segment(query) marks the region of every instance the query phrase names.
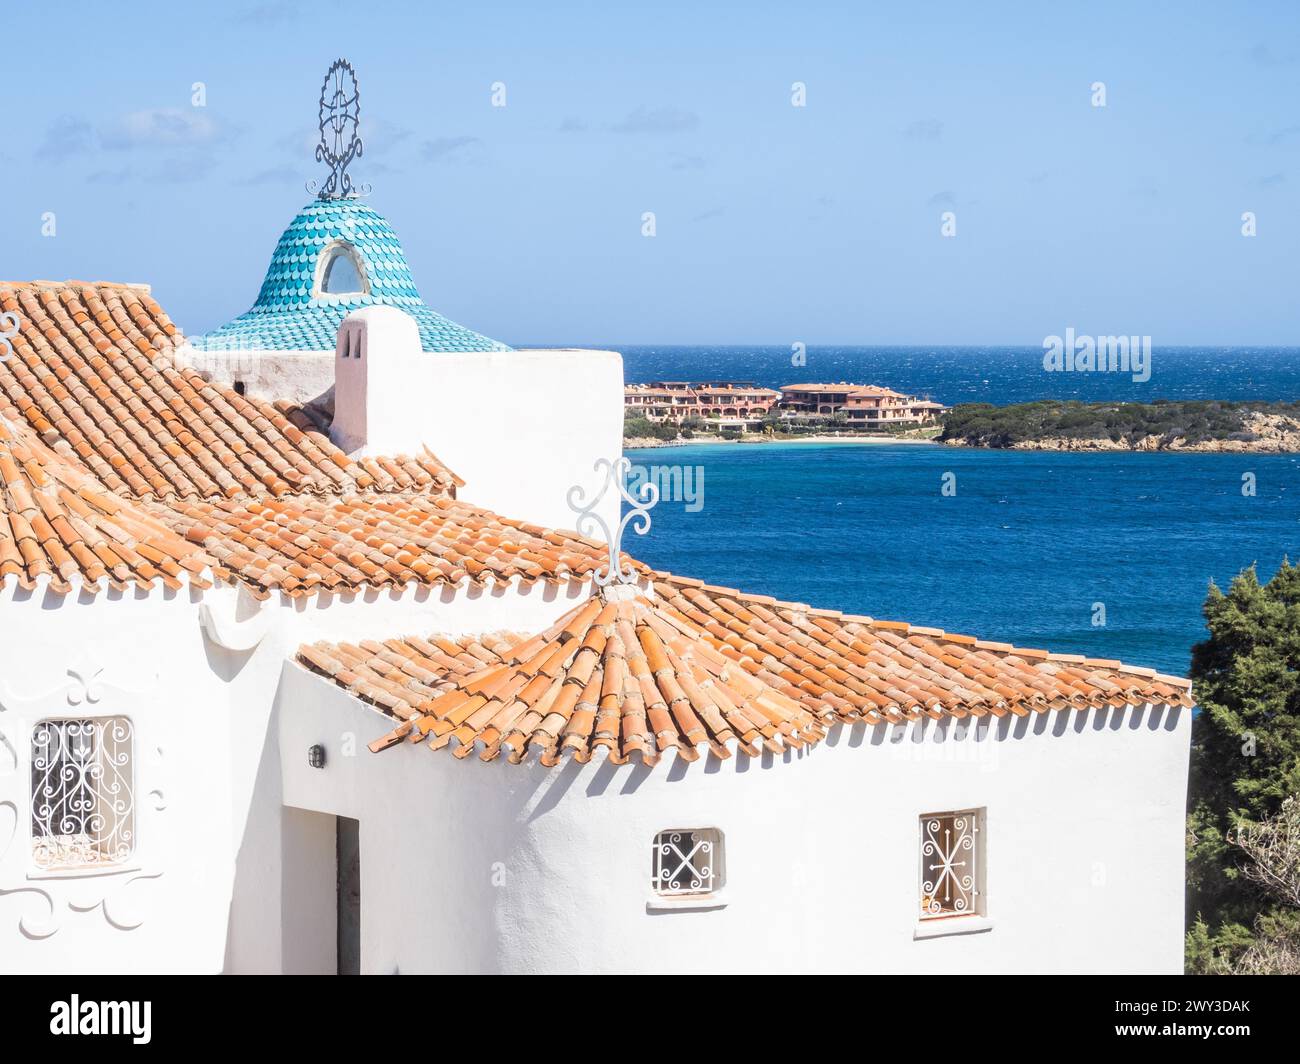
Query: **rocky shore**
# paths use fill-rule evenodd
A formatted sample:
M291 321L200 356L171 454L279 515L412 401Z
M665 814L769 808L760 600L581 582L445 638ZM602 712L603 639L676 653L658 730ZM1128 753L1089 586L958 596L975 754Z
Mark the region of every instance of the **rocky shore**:
M1113 440L1107 437L1077 437L1052 436L1015 442L1002 449L1073 451L1170 451L1268 453L1300 453L1300 419L1284 415L1259 412L1250 412L1243 415L1243 432L1231 438L1203 440L1192 442L1177 436L1148 435L1132 440L1127 439ZM952 446L992 446L987 444L959 439L941 441Z

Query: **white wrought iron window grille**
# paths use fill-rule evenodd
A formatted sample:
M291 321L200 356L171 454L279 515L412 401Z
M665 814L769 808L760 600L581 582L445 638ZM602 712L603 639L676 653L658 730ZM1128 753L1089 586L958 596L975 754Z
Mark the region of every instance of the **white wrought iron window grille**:
M725 875L722 834L718 829L676 829L659 832L655 837L653 847L651 888L657 895L670 897L716 893L723 886Z
M109 865L129 860L135 845L133 727L129 717L40 721L32 732L31 783L32 808L31 831L33 862L38 866L51 869Z
M984 812L978 808L958 811L925 814L920 819L920 919L929 919L983 913Z

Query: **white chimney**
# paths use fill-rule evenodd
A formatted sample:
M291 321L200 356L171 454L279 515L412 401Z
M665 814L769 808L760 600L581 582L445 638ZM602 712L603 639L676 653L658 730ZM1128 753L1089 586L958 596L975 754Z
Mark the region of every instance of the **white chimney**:
M332 441L348 454L396 454L417 452L424 444L421 427L428 422L421 410L421 344L417 324L412 317L393 307L371 306L349 313L341 324L336 338L334 413L330 434Z

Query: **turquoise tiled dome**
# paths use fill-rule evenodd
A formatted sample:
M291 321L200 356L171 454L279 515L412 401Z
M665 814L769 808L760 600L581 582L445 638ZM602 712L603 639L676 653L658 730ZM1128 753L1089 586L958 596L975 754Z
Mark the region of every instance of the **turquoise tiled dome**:
M439 315L422 301L394 230L381 215L357 199L314 200L298 213L279 240L256 303L249 311L215 330L190 341L199 350L334 350L338 327L347 313L368 305L391 305L411 315L417 322L423 350L431 352L456 352L510 350L507 346L465 328ZM370 288L367 294L313 296L318 261L324 248L339 241L351 246L360 256Z

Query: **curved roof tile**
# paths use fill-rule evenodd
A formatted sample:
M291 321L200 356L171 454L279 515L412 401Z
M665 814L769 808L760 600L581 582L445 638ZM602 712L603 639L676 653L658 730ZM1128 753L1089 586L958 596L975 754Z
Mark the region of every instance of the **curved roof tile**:
M705 585L698 581L659 572L655 584L657 592L714 641L720 651L775 688L814 705L826 705L841 721L894 722L921 717L1020 716L1051 709L1086 708L1144 702L1191 706L1190 681L1108 661L992 643L934 629L846 614Z
M72 460L65 459L40 443L32 429L0 417L0 581L14 576L22 587L31 589L40 578L47 578L55 591L68 592L75 581L92 588L104 583L121 590L132 584L147 589L157 581L174 590L186 583L203 588L211 585L203 575L217 563L200 548L177 535L139 504L125 501L107 491Z
M797 701L767 686L718 652L684 616L633 588L622 587L600 592L564 615L544 633L511 644L499 636L486 664L466 647L440 647L432 660L392 658L380 650L356 670L347 668L338 656L349 652L324 645L302 648L302 657L322 670L350 677L349 689L380 704L404 723L371 746L378 750L407 738L438 749L448 745L460 759L477 750L484 761L503 755L516 764L533 754L550 767L567 755L584 764L600 748L618 765L635 757L651 765L669 748L690 761L706 750L726 759L735 749L756 757L763 749L776 753L818 741L826 733L818 717Z
M0 413L24 418L47 444L65 443L78 460L113 493L136 499L207 498L369 491L452 491L458 480L430 455L389 460L352 460L329 440L326 424L308 408L253 399L203 380L198 373L174 364L174 347L181 339L178 329L142 286L71 282L0 283L0 311L16 313L20 320L11 355L0 363Z
M794 732L762 733L762 742L730 724L740 750L756 754L758 744L814 742L832 723L895 723L922 718L1000 717L1151 702L1185 707L1193 704L1189 681L1111 662L989 643L932 629L819 610L656 572L655 598L613 602L599 593L531 640L505 634L459 639L436 637L301 646L300 662L402 722L370 747L382 750L406 738L428 738L432 747L452 745L460 758L477 748L485 761L505 752L514 763L536 748L547 765L569 752L582 761L604 746L617 763L636 753L649 761L674 746L690 760L706 745L724 757L731 738L701 707L721 707L713 692L741 691L803 714L784 718ZM647 661L669 715L644 728L634 699L606 703L603 676L621 666L608 661L612 632L619 632L618 658L635 642ZM655 658L650 649L666 638L674 653ZM573 690L551 689L554 682L569 683ZM599 665L601 687L592 686ZM615 704L619 714L603 716Z
M481 586L518 579L528 582L587 576L607 559L604 546L572 532L557 531L510 519L453 499L415 493L386 495L358 494L339 497L311 496L229 500L181 500L150 506L159 520L218 559L220 577L245 583L260 597L276 590L296 597L321 591L350 592L367 588L472 584Z

